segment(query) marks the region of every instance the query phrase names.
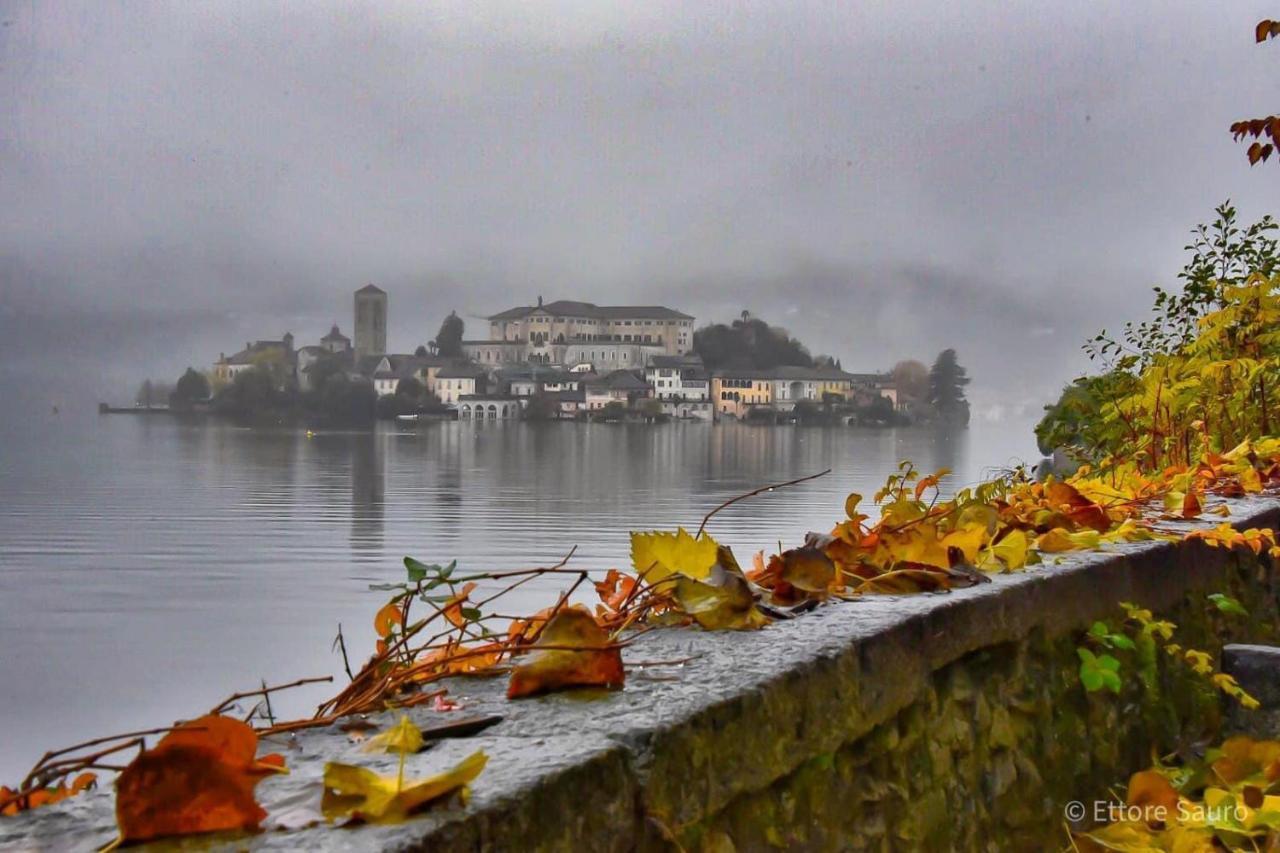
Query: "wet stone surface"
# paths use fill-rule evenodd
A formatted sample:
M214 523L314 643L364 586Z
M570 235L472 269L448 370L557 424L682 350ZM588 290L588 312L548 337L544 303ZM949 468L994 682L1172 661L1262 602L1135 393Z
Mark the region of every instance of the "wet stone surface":
M261 834L195 838L152 845L143 849L595 850L674 849L674 841L691 850L764 849L985 849L1061 831L1060 797L1080 798L1115 781L1146 748L1154 722L1118 716L1122 702L1083 695L1075 675L1078 633L1095 619L1116 619L1120 599L1136 602L1173 617L1188 644L1218 652L1212 615L1204 613L1204 592L1228 591L1255 613L1240 641L1267 642L1276 623L1276 592L1237 556L1196 544L1138 543L1091 554L1071 554L984 585L941 595L885 596L832 605L754 633L652 630L623 653L630 664L694 658L683 665L632 667L624 691L564 693L512 702L504 699L505 678L457 679L448 685L463 714L497 713L503 722L467 738L443 740L407 761L407 779L437 773L479 748L490 756L468 803L448 802L402 825L327 827L318 816L324 762L343 761L394 774L396 758L366 753L337 727L264 740L261 751L284 752L291 773L265 780L257 790L270 815ZM114 838L113 793L110 787L0 822L0 849L94 850ZM1231 518L1238 525L1280 527L1280 508L1271 502L1237 501ZM415 708L410 714L424 729L452 716ZM1191 693L1168 698L1171 706L1197 707Z

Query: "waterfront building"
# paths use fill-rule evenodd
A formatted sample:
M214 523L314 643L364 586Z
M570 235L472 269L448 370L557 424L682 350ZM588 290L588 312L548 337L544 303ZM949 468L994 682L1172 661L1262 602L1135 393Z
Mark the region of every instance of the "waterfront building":
M482 394L487 390L487 373L482 367L466 364L444 366L436 372L434 392L441 402L450 405L456 404L461 397Z
M281 388L296 377L296 355L293 348L294 339L291 333L286 332L280 340L261 340L254 342L246 342L245 348L229 357L223 352L213 366L213 373L215 384L223 385L232 382L238 374L258 366L270 369L276 376Z
M759 407L771 407L773 403L774 382L771 370L755 368L729 369L717 370L711 379L711 396L716 413L721 416L743 419L751 409Z
M615 401L631 408L638 400L648 397L650 387L633 372L625 370L616 370L606 375L593 377L584 383L584 398L585 408L589 410L598 410Z
M713 420L713 407L711 402L709 377L701 358L694 353L683 356L655 356L645 370L646 381L652 390L652 396L660 402L663 412L669 416L686 419Z
M506 395L469 394L460 396L457 402L458 416L459 420L502 420L519 418L523 407L522 401Z
M388 295L385 291L372 284L368 284L354 293L354 348L357 358L368 356L385 354L387 350Z
M450 357L428 355L424 356L405 354L389 354L381 356L374 356L361 360L366 376L371 379L379 396L394 394L402 380L411 378L417 381L429 393L436 393L437 378L441 370L458 365L458 360Z

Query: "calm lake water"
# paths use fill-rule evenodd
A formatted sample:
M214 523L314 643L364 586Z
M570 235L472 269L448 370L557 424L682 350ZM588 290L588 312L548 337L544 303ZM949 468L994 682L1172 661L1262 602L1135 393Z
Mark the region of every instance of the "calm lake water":
M8 425L0 435L0 733L0 782L15 782L45 748L196 715L237 689L342 671L330 645L341 622L355 664L373 649L372 616L386 594L367 590L370 583L402 580L402 556L487 570L554 563L577 544L574 566L601 570L628 563L628 530L697 525L708 510L737 493L832 467L832 474L808 484L750 499L718 515L708 529L746 563L757 549L797 543L808 529L830 530L849 490L871 495L898 460L910 457L923 469L950 467L949 490L979 478L988 469L1037 459L1029 423L975 425L965 430L758 427L735 424L599 425L452 422L358 433L306 433L180 423L165 417L79 416L63 413ZM275 700L276 712L300 717L335 688L323 685L283 694ZM502 610L544 607L559 587L549 581L515 596Z

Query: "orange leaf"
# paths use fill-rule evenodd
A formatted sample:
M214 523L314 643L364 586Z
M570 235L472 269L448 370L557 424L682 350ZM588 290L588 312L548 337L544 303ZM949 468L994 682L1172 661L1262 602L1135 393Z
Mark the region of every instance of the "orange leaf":
M375 630L379 636L384 638L389 636L395 626L403 624L403 609L396 601L390 601L376 613L374 620Z
M210 715L185 723L167 735L152 749L142 752L117 778L116 815L123 843L157 838L225 830L255 830L266 814L254 797L254 787L264 776L283 771L283 760L273 755L263 762L256 761L257 735L247 723L217 715Z
M573 687L621 687L625 681L620 649L611 643L607 634L584 607L575 606L559 611L543 629L531 652L512 671L506 696L511 699Z
M1201 502L1194 492L1188 492L1184 495L1182 510L1182 517L1188 519L1197 517L1201 514L1202 510Z
M605 579L594 584L597 593L609 611L618 611L637 585L637 577L629 575L624 575L616 569L609 569Z
M1179 799L1178 794L1166 777L1154 770L1144 770L1132 775L1129 781L1126 800L1128 805L1141 807L1145 809L1161 809L1163 812L1152 812L1153 818L1165 819L1175 814Z
M462 628L469 622L461 613L463 605L468 599L470 594L477 586L476 582L469 582L463 586L462 590L452 597L443 609L444 614L447 620L456 627Z

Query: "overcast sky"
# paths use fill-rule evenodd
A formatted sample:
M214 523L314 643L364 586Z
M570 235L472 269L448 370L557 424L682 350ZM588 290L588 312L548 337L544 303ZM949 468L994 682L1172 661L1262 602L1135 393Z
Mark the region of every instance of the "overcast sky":
M1275 2L848 2L825 4L532 2L363 4L86 3L0 1L0 385L12 389L46 376L102 383L100 396L126 397L144 376L166 377L287 329L309 344L336 321L349 332L352 290L371 280L391 293L390 347L406 351L431 338L450 308L470 319L543 297L671 305L705 320L729 320L746 307L860 371L954 347L975 376L972 395L989 415L1041 402L1085 366L1078 347L1086 334L1144 313L1153 283L1173 283L1188 229L1230 196L1249 220L1274 211L1280 166L1250 167L1225 130L1231 121L1276 110L1280 44L1254 46L1253 23L1276 12Z

